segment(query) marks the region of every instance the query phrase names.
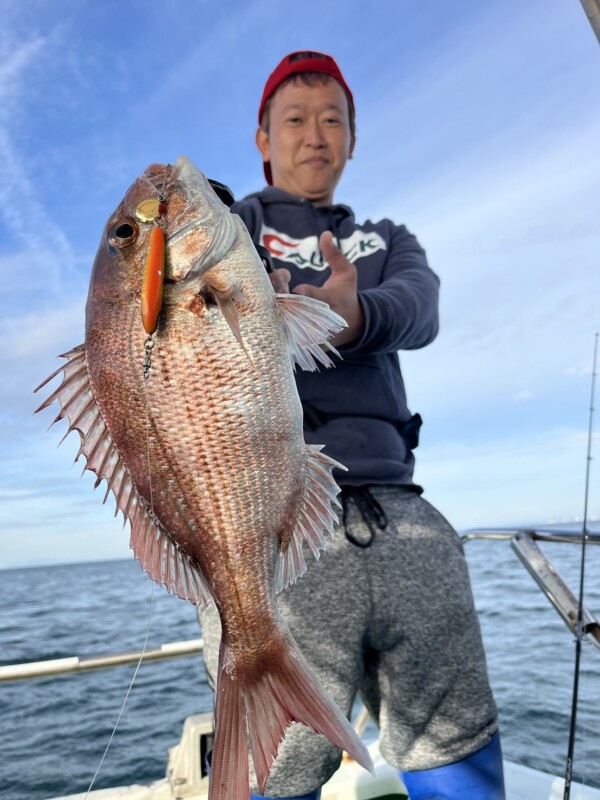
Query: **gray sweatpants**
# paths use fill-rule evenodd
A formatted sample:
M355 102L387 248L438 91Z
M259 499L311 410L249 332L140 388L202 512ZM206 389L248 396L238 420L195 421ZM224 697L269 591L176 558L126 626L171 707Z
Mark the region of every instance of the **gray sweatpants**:
M278 596L278 605L313 672L348 718L358 692L380 726L380 752L393 767L403 771L431 769L458 761L485 746L498 727L496 709L488 679L479 626L473 604L466 564L456 532L430 504L414 493L398 487L372 487L371 492L385 510L389 522L385 530L378 531L370 547L362 548L348 541L340 525L318 563L307 554L308 570L302 578ZM340 765L341 753L324 738L296 722L288 729L272 769L265 794L272 797L292 797L308 793L325 783ZM198 611L205 642L204 659L213 690L217 673L220 622L214 604ZM366 542L372 535L355 505L350 501L346 521L355 539ZM251 775L253 790L257 794L256 783Z

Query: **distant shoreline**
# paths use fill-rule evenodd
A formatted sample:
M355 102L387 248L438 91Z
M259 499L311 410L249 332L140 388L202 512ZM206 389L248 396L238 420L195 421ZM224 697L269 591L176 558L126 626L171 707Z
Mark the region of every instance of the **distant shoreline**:
M0 572L71 566L81 566L93 564L111 563L134 560L133 553L129 557L93 558L88 560L66 561L55 562L51 561L26 564L0 565ZM535 523L502 524L497 526L485 525L478 529L491 528L532 528L561 529L567 527L582 526L583 518L575 515L569 519L553 520ZM589 532L600 533L600 516L592 515L588 520ZM466 531L475 528L471 527L458 530L459 535Z

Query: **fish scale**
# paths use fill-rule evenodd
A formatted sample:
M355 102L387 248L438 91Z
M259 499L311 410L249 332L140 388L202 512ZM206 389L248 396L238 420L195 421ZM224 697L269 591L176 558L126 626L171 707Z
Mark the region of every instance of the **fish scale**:
M276 606L276 592L298 579L306 568L303 550L307 547L318 557L334 527L337 488L331 471L340 465L303 440L302 409L294 382L293 362L307 369L332 365L326 340L345 325L325 304L305 297L275 294L243 223L222 204L203 175L182 157L171 170L154 164L135 182L107 224L92 271L86 314L86 343L64 355L68 362L47 380L63 372L63 382L39 408L58 401L71 430L78 430L87 468L107 484L131 529L130 545L145 572L168 589L196 604L215 600L223 629L217 686L210 800L249 800L248 744L262 794L286 727L296 720L325 735L369 769L371 757L347 721L310 672ZM164 186L167 211L161 212L166 258L162 297L144 294L146 254L152 228L136 222L136 208L147 204L149 187ZM156 331L147 339L141 312L143 296L146 320L159 313Z

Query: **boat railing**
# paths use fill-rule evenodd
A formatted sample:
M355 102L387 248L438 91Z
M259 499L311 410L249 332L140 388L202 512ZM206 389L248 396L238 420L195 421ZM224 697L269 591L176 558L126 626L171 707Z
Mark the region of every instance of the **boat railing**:
M479 528L465 531L460 537L463 544L476 539L491 540L511 540L511 546L570 630L577 634L578 601L558 573L556 569L539 548L537 542L581 543L584 539L581 531L565 530L559 531L543 528ZM0 683L59 677L136 664L141 660L145 663L199 655L203 652L203 640L198 638L162 644L160 648L139 652L133 652L85 658L75 656L0 666ZM600 648L600 622L584 607L582 622L583 636ZM586 540L590 545L600 545L600 534L589 533Z
M67 675L80 674L105 669L136 664L142 659L144 663L149 662L161 661L201 654L203 650L203 638L194 639L162 644L160 648L137 652L133 652L81 659L76 656L49 660L45 660L0 666L0 683L41 678L50 678Z
M512 548L542 591L573 634L577 636L578 622L578 600L561 577L552 563L542 551L536 542L582 544L584 539L584 530L556 530L549 528L482 528L465 531L460 537L463 544L476 539L499 540L510 540ZM600 624L588 609L582 607L582 636L600 648ZM587 532L585 538L587 544L600 545L600 534Z
M480 528L470 529L460 534L461 542L465 543L474 539L503 540L513 540L521 535L525 535L533 540L557 543L582 544L584 536L582 530L558 530L542 527L537 528L525 527L517 528L499 527ZM588 544L600 545L600 533L594 533L588 532L586 540Z

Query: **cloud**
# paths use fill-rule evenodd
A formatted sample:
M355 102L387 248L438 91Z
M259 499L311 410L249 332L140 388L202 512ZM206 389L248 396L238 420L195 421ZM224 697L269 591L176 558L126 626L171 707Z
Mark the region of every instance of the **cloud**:
M429 261L442 280L440 337L427 351L401 355L410 372L408 389L441 404L469 409L476 403L510 401L526 384L537 397L553 393L556 381L564 388L568 383L566 373L599 323L600 272L595 264L600 241L596 209L600 170L596 147L600 137L598 94L591 92L577 38L588 34L577 11L538 16L544 6L537 3L507 15L491 3L439 40L429 59L418 60L397 79L388 78L385 101L375 94L368 96L368 116L360 124L359 150L345 185L353 202L374 218L385 216L408 223L426 249ZM560 43L560 64L549 56ZM528 33L534 26L538 34L534 43Z
M81 343L84 337L84 317L85 295L64 298L64 304L0 318L0 341L4 342L0 354L0 373L8 377L0 383L0 399L3 415L16 420L21 418L26 408L30 413L40 402L32 394L34 388L61 363L53 358ZM14 429L4 437L5 444L20 434Z
M597 232L591 201L595 194L600 180L600 166L593 156L600 136L600 124L589 124L582 129L573 121L573 127L564 131L552 141L531 141L501 153L492 163L471 154L463 159L451 161L412 198L419 227L426 230L431 247L443 246L445 254L464 250L466 242L484 246L484 254L503 252L506 256L518 246L572 240L583 236L592 239Z
M29 251L46 254L44 274L48 283L48 287L52 294L59 294L64 283L69 280L75 268L75 257L71 246L63 232L47 211L18 154L13 147L5 130L0 130L0 159L5 166L0 184L0 213L8 232Z
M68 278L75 265L75 259L72 247L62 230L54 221L39 193L28 164L33 163L14 145L14 129L18 130L21 119L27 117L28 97L35 82L26 85L25 79L32 74L38 74L43 64L49 59L57 43L55 35L41 36L34 35L22 42L5 33L5 38L0 49L5 56L0 67L0 160L3 165L2 178L0 182L0 217L10 237L21 245L25 253L30 254L32 262L36 260L34 253L45 254L43 273L48 281L47 288L52 294L58 294L62 286L60 279Z
M425 484L427 497L460 529L479 526L541 524L557 518L574 518L583 512L586 443L587 433L567 428L550 428L528 437L509 435L471 444L454 441L439 446L419 448L416 480ZM596 517L600 514L600 475L595 475L591 486L589 514ZM600 445L600 434L595 434L594 446Z
M56 349L68 338L72 338L72 331L77 330L76 340L72 345L79 344L83 334L83 324L85 301L85 294L67 298L61 307L45 307L43 310L6 317L0 321L0 338L11 358L23 363L35 359L40 353L40 346L43 341L44 352Z
M413 211L415 228L433 267L442 277L441 309L442 323L439 339L424 352L401 354L406 367L409 391L441 406L468 409L472 406L511 400L525 386L540 399L566 392L579 374L572 365L591 348L592 336L599 323L600 272L596 263L600 234L594 215L596 187L600 184L600 164L594 156L600 136L600 126L594 125L575 131L564 132L542 145L534 139L511 150L493 164L475 161L442 165L436 177L416 193ZM392 208L400 202L389 188L387 198Z
M579 362L567 368L567 374L576 377L591 376L593 371L593 359L589 358Z
M430 497L460 525L530 519L540 513L567 515L577 506L578 461L573 408L589 389L581 364L588 351L588 329L598 318L596 188L600 180L596 86L589 79L590 61L576 34L590 35L580 11L544 4L494 3L450 11L444 5L433 22L428 11L400 12L392 1L378 6L380 48L351 49L373 19L373 10L359 4L350 16L341 2L324 11L313 2L290 15L273 2L235 3L236 26L218 4L204 4L181 16L179 0L169 0L161 18L141 14L137 26L115 26L110 7L65 3L60 26L43 3L13 4L0 36L0 97L0 155L7 170L0 193L0 271L3 287L0 311L0 418L3 446L0 464L0 557L15 564L20 559L61 561L127 555L127 534L91 490L93 478L70 465L79 443L74 435L56 452L63 431L43 432L58 409L34 417L32 388L61 363L53 357L82 341L85 282L100 227L142 164L186 152L238 190L261 182L260 165L251 140L260 88L273 63L303 37L308 45L344 55L359 108L359 149L345 179L343 200L373 216L390 216L414 228L442 280L442 334L431 348L401 355L410 399L426 418L426 434L417 453L418 469ZM382 70L379 50L387 48L389 58ZM169 19L169 37L158 30ZM318 31L312 21L319 9Z
M72 464L80 442L78 434L70 434L57 452L57 446L66 430L66 422L61 422L49 432L45 432L48 423L54 416L51 409L36 418L31 430L16 449L3 448L0 463L0 569L34 564L97 560L129 557L129 526L124 531L122 515L115 519L115 504L112 496L102 505L106 487L105 481L97 490L93 490L95 476L87 470L82 476L84 459Z
M524 389L513 395L513 399L518 402L522 402L530 400L534 398L535 394L531 390L527 389Z
M359 105L359 149L347 183L358 203L376 216L390 215L414 225L421 232L425 224L430 248L438 230L445 252L469 241L462 225L468 216L468 229L513 235L515 222L545 241L567 232L577 235L579 226L594 231L593 201L581 221L573 217L569 199L586 182L592 200L599 170L595 147L598 137L599 97L588 78L589 62L596 54L581 48L579 40L589 36L578 9L554 8L551 14L543 2L526 4L512 3L510 15L500 3L482 4L438 37L425 58L414 56L409 63L401 62L397 71L387 73L364 95L365 113ZM555 224L532 229L531 200L535 209L548 200L556 206ZM508 216L512 226L502 231L502 221ZM361 169L361 148L365 149L365 169ZM561 171L557 181L555 166Z
M22 87L21 82L23 75L31 65L36 64L46 45L46 39L41 36L34 36L33 38L20 45L9 37L0 43L0 119L4 117L4 122L18 108L22 94Z

